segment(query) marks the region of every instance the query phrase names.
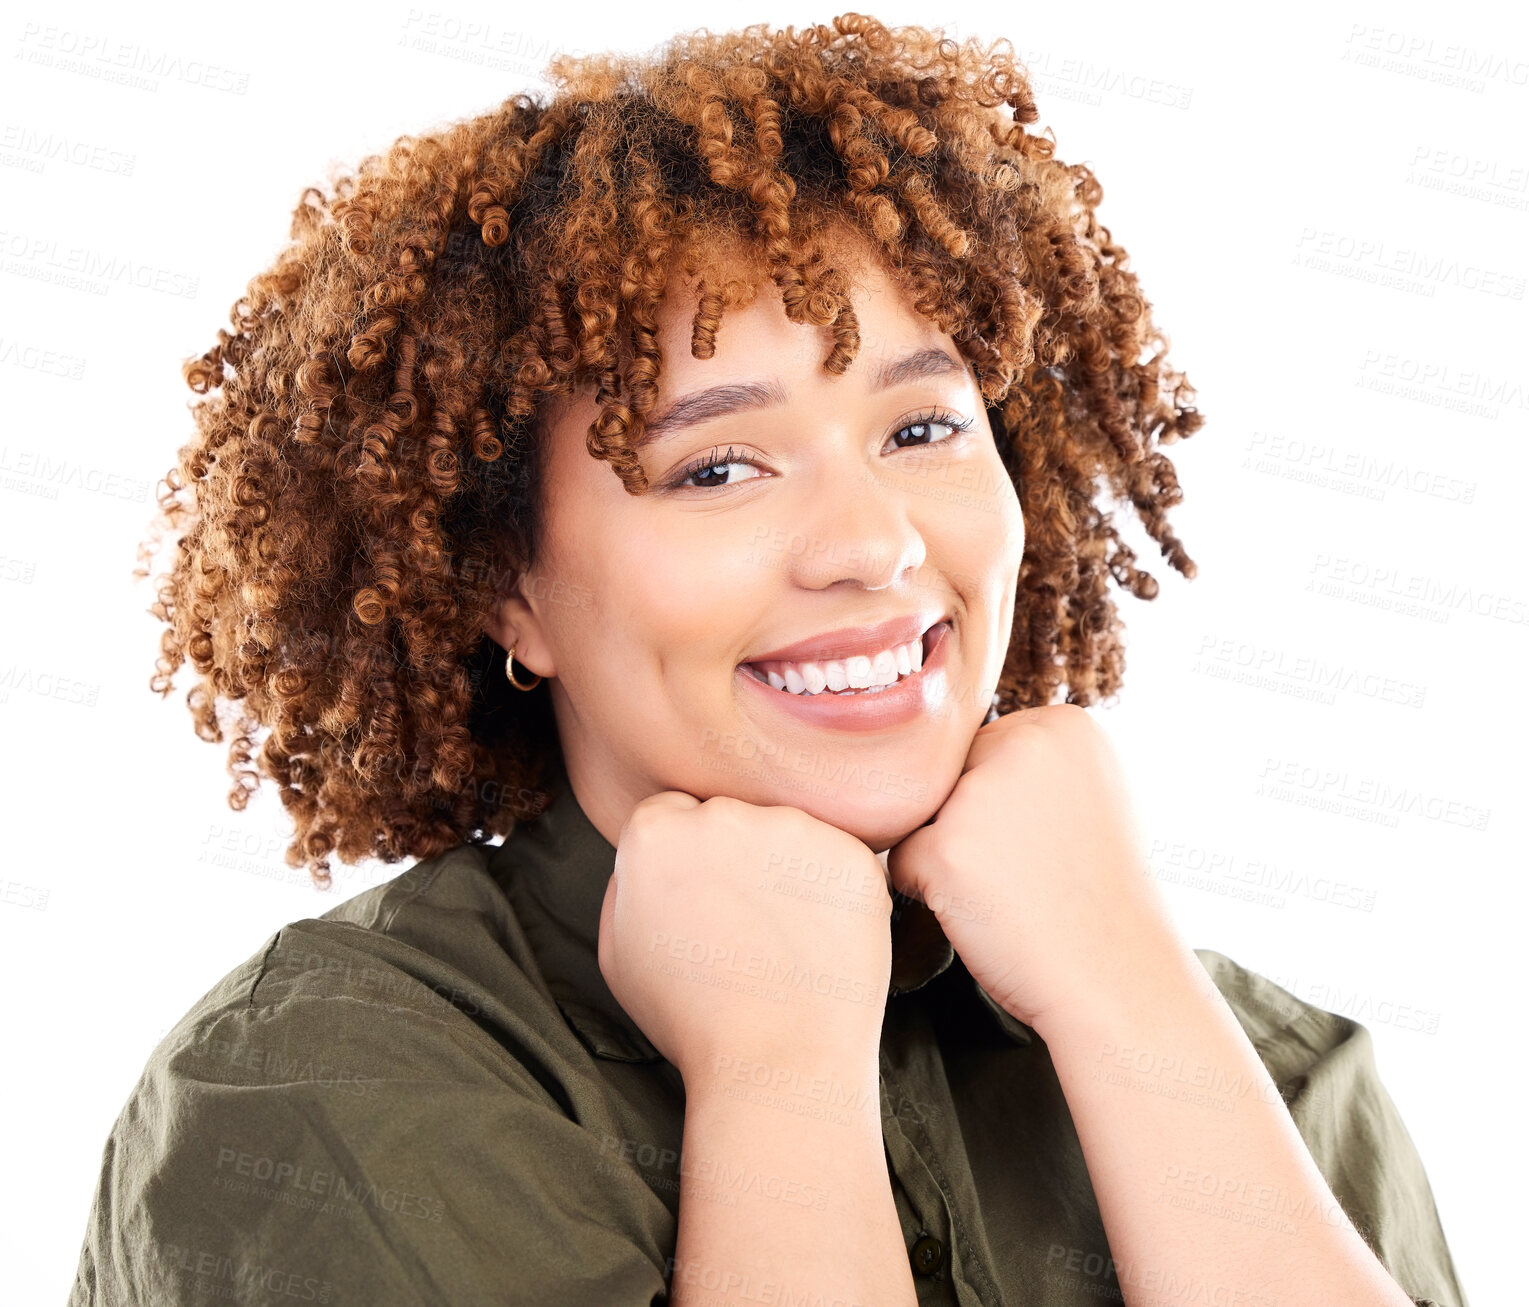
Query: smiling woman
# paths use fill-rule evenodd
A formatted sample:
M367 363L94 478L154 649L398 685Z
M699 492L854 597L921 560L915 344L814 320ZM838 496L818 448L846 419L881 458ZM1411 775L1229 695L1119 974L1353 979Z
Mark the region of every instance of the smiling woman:
M1195 574L1165 515L1181 496L1163 446L1202 424L1122 249L1095 217L1102 191L1087 167L1059 162L1010 50L847 14L824 26L679 36L648 55L553 60L555 91L396 145L300 199L288 247L232 308L233 331L186 367L198 430L167 479L162 526L179 534L155 612L166 624L155 689L191 661L196 730L230 746L235 808L269 778L295 825L288 860L327 884L330 857L413 862L390 881L280 931L206 993L155 1049L109 1139L71 1304L276 1294L320 1300L612 1304L791 1301L969 1304L1174 1301L1464 1305L1421 1163L1374 1070L1366 1031L1179 937L1145 870L1124 776L1088 706L1120 689L1125 665L1112 586L1156 597L1102 502L1129 503L1173 569Z
M666 279L666 297L653 314L652 342L664 362L656 418L636 444L646 491L635 495L586 452L586 435L600 427L600 405L588 394L553 406L541 438L549 496L532 565L509 582L484 623L496 642L549 685L561 756L589 817L612 845L633 805L659 791L730 795L759 805L780 802L795 774L788 761L830 749L841 766L906 774L905 793L857 784L790 796L796 805L883 850L934 814L1004 678L1025 540L1025 519L974 373L954 341L917 312L903 289L845 232L836 242L855 288L840 313L854 313L858 349L842 374L824 369L834 332L787 319L778 293L758 294L727 309L702 360L688 347L703 285L717 284L728 301L751 290L725 276L745 263L737 244L713 239L710 264ZM731 738L771 744L763 767L707 746Z
M1165 515L1181 494L1164 445L1201 425L1122 250L1094 217L1102 192L1086 166L1055 160L1022 70L1003 52L848 15L830 28L677 38L660 56L552 61L552 101L523 96L436 135L406 138L297 206L291 245L233 307L234 331L187 367L199 430L170 475L164 529L183 531L174 567L159 584L165 640L158 689L189 659L200 677L189 698L200 735L218 741L230 726L234 806L270 778L296 826L292 857L324 878L328 859L430 857L479 834L500 834L544 805L566 717L553 724L557 683L522 700L502 674L509 643L484 631L517 578L589 635L655 563L644 533L655 523L705 551L747 516L757 571L857 552L863 581L878 586L876 550L898 549L895 501L964 527L963 568L1009 523L1025 523L1024 567L1007 570L1016 603L966 635L998 646L998 665L972 654L986 691L964 706L979 722L994 691L1003 710L1111 696L1125 669L1112 583L1146 599L1158 593L1100 501L1132 504L1173 568L1195 574ZM871 592L753 617L739 647L906 611L903 599ZM565 538L542 539L553 504L591 510L590 494L621 517L570 561ZM714 462L747 445L751 486L716 485ZM580 679L567 651L558 671L527 644L515 651L567 686ZM945 416L974 423L950 454L909 447L947 438ZM674 598L698 615L719 600L711 587ZM621 593L590 583L597 563Z

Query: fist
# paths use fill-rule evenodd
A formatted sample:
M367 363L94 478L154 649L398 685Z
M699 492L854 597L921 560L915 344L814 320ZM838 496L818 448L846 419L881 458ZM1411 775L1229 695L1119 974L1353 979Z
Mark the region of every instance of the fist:
M744 1054L776 1066L809 1066L819 1059L875 1058L890 978L892 899L883 868L864 842L789 805L759 806L724 795L702 801L681 791L664 791L636 804L618 835L617 855L602 907L598 946L598 964L614 996L640 1029L687 1080L716 1066L718 1056Z
M1077 705L1052 705L1012 713L980 728L974 738L960 778L931 822L913 832L888 853L892 885L929 906L972 977L1009 1013L1040 1030L1050 1014L1092 1003L1128 987L1164 959L1187 951L1149 874L1136 814L1119 758L1105 730Z

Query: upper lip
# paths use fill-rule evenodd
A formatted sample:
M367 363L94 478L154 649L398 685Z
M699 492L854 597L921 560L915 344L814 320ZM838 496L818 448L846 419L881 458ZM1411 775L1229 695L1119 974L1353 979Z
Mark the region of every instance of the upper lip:
M945 614L915 614L892 618L876 624L838 629L754 655L744 662L751 663L770 661L821 661L873 655L882 650L917 639L929 628L947 619Z

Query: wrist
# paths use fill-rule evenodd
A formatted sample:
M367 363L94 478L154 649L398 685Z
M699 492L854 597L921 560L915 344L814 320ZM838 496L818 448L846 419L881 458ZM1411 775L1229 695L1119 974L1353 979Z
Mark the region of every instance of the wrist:
M1054 1053L1075 1044L1095 1048L1125 1032L1165 1020L1188 1004L1200 1003L1212 994L1219 1002L1219 995L1196 955L1181 939L1173 938L1151 942L1138 941L1136 947L1118 952L1105 964L1093 969L1086 981L1068 987L1064 996L1026 1021Z
M749 1044L714 1047L679 1067L687 1098L725 1099L738 1103L774 1103L806 1109L814 1103L837 1108L870 1105L879 1118L879 1042L863 1051Z

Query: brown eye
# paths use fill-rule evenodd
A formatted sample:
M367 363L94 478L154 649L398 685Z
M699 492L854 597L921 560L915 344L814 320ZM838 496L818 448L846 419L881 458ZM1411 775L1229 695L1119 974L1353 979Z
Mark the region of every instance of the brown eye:
M963 420L944 410L936 410L930 413L920 415L893 433L894 439L908 432L917 432L921 435L931 435L931 438L922 443L929 445L943 443L973 426L974 419L968 418ZM932 438L931 429L936 427L946 427L952 432L951 436ZM918 447L902 444L899 448Z
M736 455L730 446L725 457L719 457L716 448L710 454L694 460L678 473L668 485L670 489L708 489L721 488L734 482L707 482L704 479L714 474L718 469L737 466L758 468L759 464ZM694 477L704 483L690 488L684 484Z

